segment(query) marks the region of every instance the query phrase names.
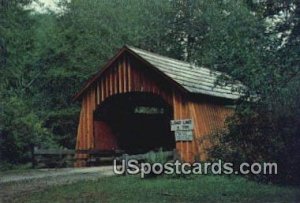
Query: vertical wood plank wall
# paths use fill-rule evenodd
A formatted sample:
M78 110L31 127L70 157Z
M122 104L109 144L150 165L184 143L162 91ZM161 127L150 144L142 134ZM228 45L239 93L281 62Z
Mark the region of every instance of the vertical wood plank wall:
M221 105L217 105L206 102L197 102L188 100L184 93L181 92L178 88L172 87L162 78L158 77L154 72L141 67L143 64L135 60L124 54L116 63L102 73L101 77L85 92L82 98L82 103L77 134L76 149L94 149L95 145L94 140L93 113L97 106L101 104L105 99L113 95L131 92L146 92L160 95L167 103L173 107L173 119L183 119L192 118L194 122L194 137L193 141L184 141L176 142L176 148L178 151L181 158L186 161L192 162L196 159L204 160L206 157L205 149L210 143L200 142L201 138L216 129L224 127L224 119L230 114L231 110ZM82 158L74 165L78 167L85 166L85 162L83 158L86 158L85 155L77 154L77 158Z
M205 137L217 130L219 130L225 127L225 119L232 113L232 109L226 108L225 106L208 102L209 101L191 101L187 99L183 95L174 93L173 96L173 101L174 119L192 119L194 123L194 137L193 141L182 141L176 142L176 148L180 155L182 160L189 162L193 162L197 160L207 160L207 150L210 145L209 140L205 139Z

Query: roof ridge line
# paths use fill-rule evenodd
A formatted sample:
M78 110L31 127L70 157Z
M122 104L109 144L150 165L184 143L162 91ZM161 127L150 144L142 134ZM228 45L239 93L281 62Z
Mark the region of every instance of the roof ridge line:
M132 46L126 45L125 46L130 49L134 49L139 50L142 52L147 52L152 55L154 55L160 57L166 58L171 60L175 60L181 63L186 63L184 64L192 65L196 67L208 69L209 68L202 67L195 65L192 64L188 62L174 58L167 56L155 53L151 51L146 50ZM131 50L133 51L135 50Z
M197 65L186 61L181 60L167 56L155 53L151 51L146 50L132 46L128 45L123 45L127 48L133 51L137 50L142 52L146 52L152 55L170 60L177 61L177 62L185 64L193 67L194 68L199 69L203 69L208 70L208 71L217 73L222 74L227 74L222 72L221 72L217 70L215 70L202 66Z

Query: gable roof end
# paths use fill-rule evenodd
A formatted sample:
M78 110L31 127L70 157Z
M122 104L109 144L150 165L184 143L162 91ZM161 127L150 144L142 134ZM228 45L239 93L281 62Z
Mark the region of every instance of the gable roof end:
M239 99L241 95L239 92L232 91L232 89L236 89L244 86L239 82L230 86L229 85L225 86L216 85L217 78L223 73L215 71L202 67L195 66L189 63L163 56L147 51L130 46L124 46L102 69L89 80L87 82L81 90L75 95L74 100L78 99L85 91L88 87L94 83L111 64L115 61L126 51L128 51L136 55L155 68L160 72L172 80L176 83L183 89L190 93L201 94L229 99Z

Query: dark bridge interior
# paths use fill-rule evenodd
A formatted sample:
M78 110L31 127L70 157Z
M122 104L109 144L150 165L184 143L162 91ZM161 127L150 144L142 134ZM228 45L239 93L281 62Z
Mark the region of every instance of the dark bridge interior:
M172 117L172 108L159 96L149 93L127 93L113 96L109 98L97 108L94 114L94 123L96 148L101 149L107 149L109 148L125 150L128 154L144 153L151 150L162 148L166 150L173 149L175 145L174 135L170 132L170 121Z

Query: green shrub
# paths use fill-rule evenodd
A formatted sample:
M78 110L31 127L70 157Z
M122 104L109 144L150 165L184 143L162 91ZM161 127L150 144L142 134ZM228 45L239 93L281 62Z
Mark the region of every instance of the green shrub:
M163 164L167 162L168 160L168 158L163 151L161 147L157 152L153 151L148 152L146 155L146 162L153 164L154 163L159 163Z
M159 163L164 164L169 161L167 156L166 155L163 151L161 147L157 152L153 151L148 152L146 155L145 163L146 162L151 164L151 165L155 163ZM162 174L154 174L151 170L150 174L145 174L145 178L149 178L156 177L163 174L163 171Z

